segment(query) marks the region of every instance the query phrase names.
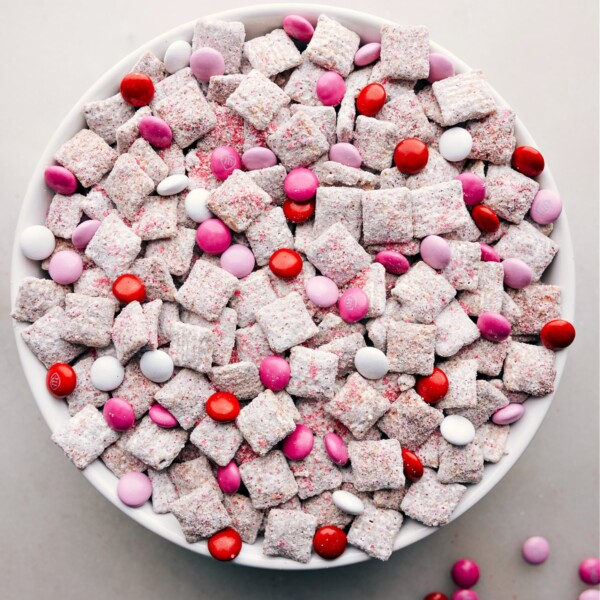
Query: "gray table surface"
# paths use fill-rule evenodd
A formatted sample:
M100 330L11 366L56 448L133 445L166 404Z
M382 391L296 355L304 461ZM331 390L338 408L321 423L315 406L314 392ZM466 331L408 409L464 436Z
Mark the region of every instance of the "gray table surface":
M551 411L529 449L502 482L475 507L435 535L393 555L388 563L372 561L348 568L306 573L268 572L218 563L174 546L131 521L91 487L49 439L49 431L38 412L17 359L9 317L9 257L15 222L28 180L45 144L69 108L103 72L141 43L170 28L212 11L210 3L106 0L100 2L28 0L1 4L0 47L4 85L0 98L2 126L0 145L3 217L0 221L1 314L0 327L2 402L0 516L0 562L3 572L0 597L13 599L198 598L224 599L367 598L419 599L432 590L452 591L448 568L458 558L469 555L481 565L480 597L486 600L575 599L582 588L576 570L580 559L598 552L598 8L594 0L569 3L558 0L454 0L450 2L387 0L333 2L405 22L428 25L432 37L473 66L483 68L488 78L524 120L551 165L573 227L577 266L577 339ZM533 534L545 535L552 544L551 560L539 567L527 566L519 555L522 540ZM223 0L214 11L250 3Z

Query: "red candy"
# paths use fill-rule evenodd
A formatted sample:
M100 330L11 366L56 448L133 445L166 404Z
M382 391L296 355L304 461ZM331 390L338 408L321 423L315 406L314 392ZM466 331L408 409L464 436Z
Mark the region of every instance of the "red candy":
M232 528L228 527L213 535L208 541L208 549L213 558L222 561L229 561L235 559L240 553L242 546L242 541L239 533Z
M150 77L143 73L134 72L126 74L121 81L120 88L121 95L126 102L135 107L141 107L149 104L155 94L154 85Z
M48 369L46 377L46 385L49 392L57 398L63 398L71 394L75 389L77 381L76 373L71 366L65 363L56 363Z
M439 402L444 397L448 391L449 383L446 374L440 368L435 368L432 374L418 380L416 384L416 392L422 397L424 401L431 404Z
M238 415L240 411L240 405L236 396L228 392L216 392L209 397L206 403L206 411L209 416L216 421L223 422L233 421Z
M434 592L429 594L423 599L426 600L448 600L448 597L444 594L440 592Z
M305 222L313 216L316 204L314 200L311 200L307 202L296 202L288 198L283 202L283 211L285 216L290 222L299 224Z
M343 530L335 526L323 526L318 529L315 534L313 540L313 547L316 553L323 558L330 560L341 556L345 551L347 543L347 536Z
M417 455L413 452L403 448L402 451L404 476L412 482L415 482L422 478L424 471L423 465Z
M356 107L359 113L368 117L371 117L377 114L383 107L385 103L387 94L384 87L379 83L371 83L362 89L356 100Z
M565 348L572 344L575 338L576 334L574 326L570 322L560 319L548 321L542 328L540 334L541 341L546 348L553 350Z
M537 177L543 172L545 165L545 161L539 150L529 146L519 146L514 151L512 157L512 167L523 174L529 177Z
M409 174L414 174L418 173L424 169L428 162L429 152L426 144L416 138L407 138L398 143L394 151L394 162L396 166L402 173Z
M478 205L472 209L471 216L478 228L485 233L493 233L497 231L500 226L499 218L493 210L486 206Z
M277 276L284 279L290 279L296 277L301 272L303 263L302 259L298 253L290 249L283 248L274 252L271 256L269 262L269 266L272 272Z
M132 274L123 274L115 280L112 286L113 295L122 303L126 304L134 301L143 302L146 298L146 293L145 286L141 279Z

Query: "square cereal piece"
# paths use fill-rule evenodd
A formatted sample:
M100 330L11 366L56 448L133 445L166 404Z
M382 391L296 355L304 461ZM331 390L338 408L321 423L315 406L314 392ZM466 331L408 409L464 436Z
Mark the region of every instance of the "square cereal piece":
M167 429L160 427L152 421L147 415L141 421L130 438L126 446L127 451L156 470L161 470L169 466L177 456L185 444L188 436L187 432L179 428Z
M387 411L390 407L390 402L376 390L359 373L353 373L346 381L344 386L326 406L325 410L349 429L356 439L362 439L370 429Z
M170 238L151 241L147 244L145 255L146 259L153 258L161 258L166 264L169 273L176 276L183 276L188 273L192 264L193 252L195 245L195 237L196 233L194 229L183 227L178 227L176 235Z
M340 510L333 502L332 492L326 491L320 494L309 498L302 502L302 512L313 515L317 520L317 526L332 525L343 529L353 521L353 516Z
M388 412L379 420L378 427L389 437L398 440L403 447L413 450L422 444L439 426L443 419L442 411L427 404L422 399L412 388L411 389L401 393L397 399L391 406Z
M261 188L245 173L236 169L221 186L211 192L207 204L208 208L229 227L236 232L243 232L249 227L253 220L265 211L265 207L272 202L270 196Z
M499 108L496 112L483 119L468 122L464 128L471 134L472 146L467 158L486 161L497 165L509 164L516 145L515 128L515 112L508 108Z
M159 344L159 338L158 340L159 333L160 315L162 311L162 300L156 300L149 302L145 302L142 307L146 321L148 345L151 349L157 349Z
M286 389L290 394L305 398L333 398L335 382L339 358L334 354L320 349L312 349L299 346L291 349L289 361L291 374L290 380Z
M509 401L505 394L500 391L493 385L487 381L481 380L477 380L476 384L477 398L477 404L475 407L454 409L446 409L446 414L457 414L466 418L473 423L476 429L484 423L498 410L509 404Z
M504 278L504 271L501 263L489 262L480 262L478 268L478 282L477 289L470 291L463 291L458 297L458 301L467 314L471 316L479 316L484 312L492 312L501 313L502 307L504 288L503 284Z
M217 122L216 116L204 96L195 83L188 83L183 87L165 98L156 104L155 109L156 114L170 125L175 143L182 148L186 148L211 130L216 126Z
M552 261L559 248L553 240L543 234L527 221L523 221L518 225L510 226L507 232L494 247L496 251L502 259L511 258L519 258L531 267L534 281L539 281L543 273Z
M441 113L440 107L434 94L432 86L428 84L417 91L417 97L422 106L425 113L429 120L438 127L444 125L444 120Z
M411 90L386 103L377 116L378 119L391 122L397 126L399 135L398 139L417 138L426 143L432 142L434 135L434 130L427 117L419 100L416 96L414 92Z
M154 85L155 93L149 105L153 112L155 111L158 104L169 96L179 91L189 84L194 84L199 90L199 83L191 71L191 67L185 67Z
M458 302L453 301L435 318L434 323L437 327L435 347L435 352L438 356L445 357L450 357L457 353L461 348L470 344L480 337L480 333L478 327L469 317Z
M267 337L270 347L276 352L283 352L305 341L317 333L317 327L313 322L302 298L298 292L292 292L287 295L272 302L265 306L257 312L256 319Z
M316 172L320 186L324 187L328 186L335 187L360 188L366 190L372 190L379 187L379 177L373 173L352 167L333 161L324 161Z
M62 338L67 320L64 310L59 306L54 306L32 324L20 332L25 343L42 364L48 369L56 362L62 362L69 363L85 351L85 347L69 343Z
M296 112L293 116L280 125L277 129L267 137L267 145L278 157L281 163L289 170L299 167L307 167L329 150L329 143L319 127L308 115L302 112Z
M444 126L450 126L473 119L481 119L496 111L496 104L489 86L484 78L482 71L476 70L459 74L433 83L432 88L440 109Z
M394 402L400 393L414 387L416 380L415 376L402 374L388 373L387 375L378 380L371 381L370 385L378 391L383 396L387 399L390 404Z
M214 340L212 332L207 329L193 325L182 323L173 323L170 330L170 336L171 340L170 344L169 353L175 366L189 368L202 373L207 373L211 371Z
M273 450L266 455L244 463L240 467L241 478L248 491L253 504L256 509L263 509L275 506L287 501L297 494L298 487L295 479L282 452L278 450Z
M165 302L172 302L175 298L176 289L167 264L161 256L152 256L135 260L131 266L130 272L140 278L144 283L146 290L146 297L148 301L159 299Z
M301 112L311 118L325 136L329 144L331 145L336 143L336 113L334 107L330 106L306 106L299 104L291 104L290 109L292 115Z
M59 428L52 436L52 441L60 447L75 465L78 469L83 469L101 455L104 450L118 439L120 434L109 427L101 413L93 406L87 405Z
M411 323L400 321L389 322L387 337L387 354L389 362L389 368L393 372L421 375L429 375L433 372L435 356L435 350L437 329L436 325L427 325Z
M311 556L313 538L317 525L317 520L314 516L301 511L274 509L269 512L266 526L262 552L267 556L281 556L302 563L308 563Z
M162 346L166 344L170 341L170 331L173 324L180 321L179 307L175 302L165 302L161 301L162 303L158 319L158 330L157 334L158 340L158 346Z
M240 73L242 54L242 50L245 38L245 28L243 23L236 21L229 22L218 20L201 19L196 22L193 35L192 48L194 51L202 47L208 47L213 48L221 53L225 62L225 74Z
M32 277L26 277L20 283L11 317L18 321L34 322L43 316L49 310L56 306L64 308L66 295L70 289L68 286L63 286L56 283L52 280Z
M178 207L176 198L169 197L165 198L157 196L150 196L136 213L135 220L132 224L132 231L144 241L149 241L167 238L171 238L177 235L178 231L178 224L177 211Z
M269 342L262 327L257 323L244 328L242 328L235 331L235 342L237 355L240 361L252 361L258 368L263 359L273 354L273 350L269 347Z
M129 268L141 250L141 239L114 213L105 218L86 248L85 255L96 263L112 281Z
M275 165L275 166L254 170L247 173L250 178L260 187L271 196L273 204L282 205L286 197L283 185L287 172L283 165ZM245 234L250 237L250 227Z
M176 375L157 391L154 397L156 401L172 413L183 429L189 430L198 420L205 415L205 403L215 390L205 376L195 371L183 368Z
M297 412L290 396L275 395L271 390L265 390L241 410L236 420L237 425L242 435L248 442L254 452L261 456L267 454L272 447L296 429Z
M132 357L148 343L148 328L145 315L141 304L137 301L133 301L126 305L115 319L112 329L112 339L116 352L116 356L122 364L126 364Z
M217 365L226 365L230 362L235 341L235 333L237 320L237 316L235 310L226 307L216 321L211 322L189 311L183 311L181 317L181 321L185 323L189 323L203 327L211 331L213 335L213 363Z
M449 522L451 517L467 488L460 484L445 484L438 481L436 471L425 467L423 477L417 482L411 485L401 505L401 510L407 516L428 526L435 527L445 525Z
M361 156L364 166L377 171L381 171L392 166L393 153L400 137L398 128L394 123L387 121L379 120L375 118L359 115L356 120L356 124L354 136L354 144Z
M238 287L238 280L235 276L201 259L196 262L184 284L180 288L176 295L177 301L185 308L196 313L210 321L218 319L229 300Z
M514 341L510 343L504 364L503 383L507 390L513 392L523 392L533 396L543 396L550 393L554 390L554 381L556 376L555 359L554 353L544 347L521 343Z
M290 98L283 90L255 68L245 77L236 89L227 99L226 106L242 117L258 130L265 130L283 107L289 104Z
M91 378L90 373L91 367L95 360L94 356L88 356L76 362L73 366L76 376L76 386L73 392L66 398L68 405L70 416L74 415L88 405L92 405L96 408L101 408L109 398L109 393L98 390L91 382Z
M111 170L118 156L116 152L98 135L89 129L83 129L61 146L54 156L55 160L74 174L83 187L89 187L99 182L106 173Z
M75 194L67 196L55 194L51 202L46 217L45 226L57 237L70 239L73 232L79 223L83 214L82 202L86 198L79 194Z
M362 210L364 245L410 241L413 237L411 192L406 188L376 190L365 192L362 198Z
M429 70L429 33L427 28L423 26L407 26L388 24L381 26L381 68L385 76L395 79L415 80L428 78Z
M185 158L182 150L178 145L173 142L169 147L157 151L160 157L167 165L169 169L169 175L178 174L185 174ZM180 193L179 198L183 197Z
M406 185L409 189L414 190L438 184L453 184L452 180L460 173L454 164L446 161L433 147L429 147L429 158L427 164L423 170L414 175L409 175L406 179ZM451 202L449 206L442 207L443 212L452 208L452 219L459 219L459 224L453 224L456 230L467 224L470 216L465 206L460 207L456 202ZM442 222L437 225L447 227L444 223L442 218ZM416 208L414 203L413 199L413 208ZM464 207L464 211L458 210ZM425 191L425 196L429 193ZM435 192L436 196L440 192ZM446 185L446 189L450 186Z
M135 111L131 117L117 128L115 134L117 148L117 152L120 154L127 152L136 139L140 138L139 129L139 123L143 117L152 115L152 111L149 106L144 106Z
M342 376L347 375L355 369L354 362L354 358L358 350L366 346L363 334L359 333L355 333L344 337L341 337L319 347L319 350L333 354L338 357L338 376Z
M128 472L144 472L148 467L144 463L129 453L125 448L129 438L133 433L135 429L133 428L122 434L116 442L104 450L100 458L105 465L116 477L120 478Z
M485 462L495 463L499 462L506 453L506 445L510 429L510 425L497 425L491 422L487 422L482 425L476 430L476 434L473 443L479 446L483 452L483 457Z
M212 153L213 150L219 146L229 146L241 153L243 152L244 136L244 120L237 114L228 108L214 103L209 103L217 119L216 126L207 134L198 141L195 147L198 151Z
M279 207L274 207L259 215L246 230L246 235L258 265L263 266L267 265L273 252L281 248L294 249L294 237L288 226L283 210Z
M390 490L379 490L373 493L373 504L376 508L393 510L398 511L400 510L400 504L406 493L406 488L402 489Z
M461 349L455 356L456 359L465 360L473 359L477 361L477 369L478 373L488 376L497 376L502 369L503 365L508 349L510 338L499 343L493 342L481 337L473 343Z
M479 243L448 240L451 251L451 262L442 270L442 274L456 290L463 290L472 291L477 289L478 285L479 271L479 267L481 263L481 248Z
M249 497L236 493L234 494L227 494L223 496L223 503L232 521L231 525L240 535L243 542L247 544L253 544L256 540L263 521L263 512L254 508Z
M226 466L234 457L243 439L242 435L234 423L220 423L207 416L197 424L190 436L190 441L204 453L210 459L220 466Z
M171 480L172 481L179 496L183 496L204 485L208 485L221 495L220 489L213 473L212 466L204 455L198 451L196 447L189 442L179 455L178 460L184 462L175 462L169 467L167 471ZM183 455L187 448L187 453L190 457L184 458ZM189 445L195 452L190 453Z
M145 51L140 57L131 70L131 72L140 72L149 76L155 84L160 82L166 77L168 73L164 64L152 51Z
M83 112L88 128L100 136L107 144L111 145L115 143L117 139L116 134L117 129L124 124L134 115L135 111L134 107L127 103L120 93L106 99L86 103L83 107Z
M130 156L134 157L139 166L153 181L156 185L169 175L169 168L159 155L145 139L138 138L131 146L128 152Z
M241 74L231 74L229 75L214 75L210 77L209 84L206 97L209 102L216 102L222 105L226 103L227 98L235 91L245 76Z
M508 290L509 295L522 313L512 327L512 335L538 335L542 327L549 321L560 318L561 290L559 286L539 284L534 284L519 290Z
M407 186L407 177L394 166L380 172L379 187L382 190L394 188L402 188Z
M315 216L314 221L313 234L316 238L336 223L340 223L358 241L361 236L362 217L361 202L365 192L359 189L346 187L317 187Z
M282 90L293 100L305 106L318 106L322 105L316 93L316 85L318 80L326 71L308 59L303 54L303 61L298 67L292 71L289 79Z
M492 209L501 218L513 223L518 224L522 221L529 210L532 202L539 189L539 184L534 180L529 178L508 166L489 165L486 177L486 196L484 204Z
M453 446L444 440L440 440L438 479L441 482L446 484L465 483L475 484L480 482L483 476L484 470L484 459L483 452L480 446L474 443L470 443L464 446Z
M354 238L342 224L336 223L311 242L307 248L307 256L311 263L324 275L332 279L339 286L343 285L349 281L360 271L366 268L371 262L371 258L364 249Z
M258 368L254 363L247 361L243 361L213 368L211 378L213 386L219 391L226 391L235 395L238 399L243 400L253 399L261 393L264 389L259 376Z
M374 506L371 502L367 502L364 512L355 519L348 533L348 543L364 551L371 557L384 561L388 560L392 553L396 537L400 530L403 520L402 514L395 510L381 509Z
M477 390L477 368L478 364L475 359L463 360L456 359L443 363L440 367L447 376L449 385L447 394L436 404L436 408L441 410L463 408L469 408L476 407L478 403Z
M347 77L353 69L355 53L358 49L360 42L359 36L336 21L324 15L320 14L314 34L305 51L305 56L319 66L327 70L335 71L343 77Z
M424 467L438 468L439 464L439 450L441 435L438 430L435 430L424 442L417 447L414 451L420 460Z
M169 513L171 504L179 498L178 494L166 470L158 471L148 468L148 476L152 483L152 506L154 513L161 514Z
M161 388L159 385L146 378L142 373L140 368L138 359L132 359L125 367L125 374L123 382L112 394L116 397L122 398L132 405L136 419L140 419L149 409L153 403L154 397Z
M101 221L105 219L109 214L118 213L117 209L100 184L96 184L81 201L81 206L84 214L91 219L95 219Z
M514 325L522 315L522 311L517 305L514 301L511 296L504 292L503 294L501 314L507 318L512 325Z
M347 445L353 472L353 482L357 491L368 492L383 489L402 489L405 485L405 478L403 470L403 461L400 443L395 439L374 441L352 441Z
M114 301L108 298L92 297L74 293L66 294L65 303L65 313L66 319L62 338L71 343L84 345L89 347L100 348L108 346L111 342L111 333L113 324L115 308Z
M257 37L244 43L243 52L253 69L257 69L267 77L272 77L282 72L298 66L302 63L302 56L292 41L288 36L283 29L275 29L263 36Z

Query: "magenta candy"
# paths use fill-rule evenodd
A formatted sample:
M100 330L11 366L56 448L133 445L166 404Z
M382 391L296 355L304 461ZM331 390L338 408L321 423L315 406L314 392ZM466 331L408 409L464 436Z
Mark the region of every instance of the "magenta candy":
M310 42L314 33L314 27L308 20L301 16L297 15L288 15L283 20L283 28L287 35L294 39L298 40L300 42L306 43Z
M451 600L479 600L479 596L474 590L468 589L461 589L456 591L452 594Z
M500 425L509 425L520 420L525 413L525 407L523 404L511 403L500 409L493 414L492 419L493 423Z
M544 538L540 536L534 536L529 538L523 543L522 550L522 554L524 558L528 563L536 565L544 562L548 559L550 552L550 546L548 541Z
M469 559L462 559L456 562L455 562L451 570L451 574L454 581L460 588L471 588L478 582L480 575L480 571L477 563Z
M502 262L499 256L492 247L484 243L480 243L481 253L481 260L487 262Z
M514 289L521 289L527 286L532 282L533 274L531 267L521 260L516 258L508 258L503 261L502 264L504 272L504 284Z
M317 176L309 169L305 168L295 168L290 171L285 178L284 183L284 193L292 200L298 202L305 202L311 199L315 196L319 184Z
M319 78L316 85L316 94L320 101L326 106L336 106L340 104L346 92L346 85L344 79L337 73L333 71L329 71L322 74Z
M170 126L161 118L154 116L144 116L139 122L138 127L141 137L147 141L148 143L157 148L165 148L171 145L172 141L172 132Z
M301 424L297 424L294 432L289 435L283 440L281 448L284 455L291 460L301 460L307 457L312 450L314 443L314 436L312 431L307 427Z
M288 385L290 378L290 368L288 363L284 358L277 356L268 356L262 360L259 370L259 376L262 383L269 389L276 392L283 390Z
M152 421L158 425L163 428L171 428L175 427L179 424L177 420L172 414L172 413L165 408L161 404L155 403L149 410L149 416Z
M420 248L421 257L425 263L434 269L443 269L451 262L451 250L449 244L445 239L435 235L431 235L426 237L421 241Z
M578 596L578 600L600 600L600 590L594 589L589 589L584 591Z
M350 288L343 293L339 299L338 304L339 315L345 322L354 323L359 321L366 316L369 308L369 300L367 294L360 288Z
M360 168L362 163L362 159L358 151L355 146L349 143L341 142L343 143L338 143L331 146L329 152L329 159L347 166L356 168Z
M464 201L467 206L474 206L481 203L485 197L486 189L484 179L473 173L462 173L453 178L461 182L463 193L463 197Z
M365 66L370 64L374 62L379 59L381 51L381 44L378 42L372 42L366 44L358 49L356 53L354 58L354 62L356 66Z
M326 451L329 456L334 463L341 466L346 465L349 459L348 449L343 439L335 433L329 432L323 438Z
M77 190L78 184L76 177L67 169L61 166L55 165L46 168L44 172L44 179L46 184L56 193L64 195L72 195Z
M117 487L117 494L120 500L127 506L135 508L142 506L145 502L149 500L152 494L152 483L148 477L142 473L133 471L127 473L120 478Z
M277 157L269 148L261 147L255 147L247 150L242 154L241 161L244 167L248 170L254 170L266 168L274 166L277 164Z
M221 53L215 49L208 47L202 47L193 52L190 58L190 67L193 74L198 80L207 83L209 82L211 76L220 75L224 74L225 66L224 59Z
M231 245L232 234L228 227L220 219L212 218L204 221L199 225L196 234L196 241L201 250L211 255L220 254L226 250Z
M74 246L79 250L84 250L102 223L97 220L87 220L78 225L73 232L71 240Z
M255 264L255 257L251 250L246 246L239 244L231 245L221 256L220 263L221 268L239 278L245 277L253 271Z
M552 190L548 189L542 189L537 192L530 207L530 216L533 221L539 224L544 225L552 223L558 219L562 211L562 201L558 194Z
M126 400L117 397L113 397L106 402L103 409L103 414L108 426L117 431L126 431L134 425L135 421L135 416L133 408Z
M600 581L600 559L592 557L590 557L581 562L578 570L580 578L585 584L592 585L597 585Z
M61 285L66 285L71 284L78 280L82 273L83 269L83 262L81 256L76 252L72 250L63 250L56 253L51 257L48 270L52 280Z
M383 265L387 272L397 275L401 275L407 272L410 267L409 261L401 253L389 250L383 250L378 253L375 258L375 261Z
M500 342L505 340L511 335L511 324L504 316L498 313L489 311L491 312L483 312L478 318L477 325L483 337L494 342Z
M316 276L305 280L305 290L309 299L316 305L320 307L325 308L332 306L339 300L339 290L337 284L329 278L324 276Z
M234 494L239 490L241 483L241 477L239 469L237 465L233 460L223 467L221 465L217 470L217 481L222 491L227 494Z
M234 170L241 168L241 158L237 151L233 148L228 146L220 146L213 151L210 158L211 171L218 180L223 181L227 179L232 174Z
M429 73L427 80L430 84L452 76L455 74L454 65L448 58L441 54L437 53L429 53Z

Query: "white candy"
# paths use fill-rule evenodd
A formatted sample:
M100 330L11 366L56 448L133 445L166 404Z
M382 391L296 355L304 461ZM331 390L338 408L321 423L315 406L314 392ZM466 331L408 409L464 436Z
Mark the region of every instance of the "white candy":
M162 383L171 378L174 370L174 365L170 355L161 350L153 350L143 354L140 361L140 368L144 376L151 381L158 383Z
M49 257L53 252L55 248L56 242L54 235L49 229L41 225L33 225L25 229L22 233L20 239L21 250L26 257L33 260L43 260Z
M445 417L440 426L440 431L445 440L451 444L458 446L463 446L473 441L475 434L475 426L467 419L459 415L450 415Z
M344 512L353 515L361 515L364 511L364 505L361 499L349 492L344 490L335 490L332 495L332 499L335 506Z
M356 353L354 362L357 370L362 376L368 379L374 380L382 378L388 373L389 365L386 355L379 349L372 347L363 347Z
M113 390L120 386L123 381L125 373L124 368L116 358L111 356L106 356L96 359L92 365L90 372L91 382L94 387L102 391L108 392Z
M192 51L191 45L188 42L181 40L172 43L167 49L165 53L163 62L167 71L172 74L188 66L189 64L190 58Z
M210 193L208 190L198 188L190 191L185 199L185 209L188 216L197 223L200 223L213 217L213 215L207 207L207 203Z
M464 160L470 153L472 146L472 138L470 133L465 129L461 127L454 127L445 131L441 136L439 140L439 153L447 160L453 162Z
M159 183L156 189L157 193L162 196L168 196L177 194L183 191L189 184L189 180L187 176L182 174L177 174L166 177Z

